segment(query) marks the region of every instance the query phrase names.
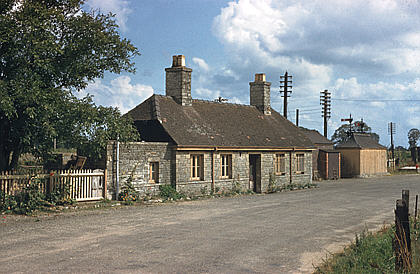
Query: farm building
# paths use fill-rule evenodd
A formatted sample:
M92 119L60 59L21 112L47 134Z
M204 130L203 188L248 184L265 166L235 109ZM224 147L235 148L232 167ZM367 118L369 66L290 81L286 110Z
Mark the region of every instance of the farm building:
M129 179L140 193L152 193L157 191L161 184L171 184L180 192L202 192L219 191L236 188L258 192L266 192L270 183L276 185L292 183L299 184L311 183L312 177L312 143L301 130L271 108L270 101L270 83L266 81L265 74L255 74L255 81L250 83L250 105L246 105L191 99L191 77L192 69L186 67L183 55L173 56L172 67L166 69L166 95L153 95L142 103L127 113L133 120L144 142L120 144L110 141L107 151L107 167L110 196L114 192Z
M387 173L387 148L381 145L367 133L352 133L352 136L345 142L336 146L336 148L341 154L341 169L342 177L360 177L385 174Z

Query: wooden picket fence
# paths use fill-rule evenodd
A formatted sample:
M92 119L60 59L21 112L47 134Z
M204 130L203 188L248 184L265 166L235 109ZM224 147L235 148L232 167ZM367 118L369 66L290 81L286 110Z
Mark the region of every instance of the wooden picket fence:
M39 179L40 183L40 191L46 194L50 193L53 191L63 191L66 189L70 198L79 201L89 201L100 200L104 198L106 194L106 171L102 170L58 170L56 171L44 171L40 173L21 174L14 171L0 172L0 191L9 195L14 195L19 192L25 190L30 185L32 181Z

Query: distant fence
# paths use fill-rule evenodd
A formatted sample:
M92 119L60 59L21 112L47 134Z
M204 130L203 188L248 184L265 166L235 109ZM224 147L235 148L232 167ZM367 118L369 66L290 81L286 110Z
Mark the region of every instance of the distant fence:
M22 174L13 171L5 172L0 172L0 191L9 195L14 195L19 192L24 190L35 180L40 179L40 191L45 194L58 190L64 191L65 187L68 190L70 198L79 201L91 201L103 199L106 194L106 171L102 170L60 170L56 171L44 171L40 173Z

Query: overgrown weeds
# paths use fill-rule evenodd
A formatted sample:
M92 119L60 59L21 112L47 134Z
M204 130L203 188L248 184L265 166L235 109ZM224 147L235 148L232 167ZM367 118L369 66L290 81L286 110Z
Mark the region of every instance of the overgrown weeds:
M395 270L395 257L393 247L393 241L396 237L395 226L383 227L378 233L370 233L365 230L361 233L356 235L355 240L351 245L345 248L343 252L330 256L324 260L321 266L316 267L315 273L400 273ZM409 265L410 257L412 257L412 266L404 273L420 273L420 244L418 239L419 229L418 220L416 226L411 219L411 256L405 256L402 260L406 260L406 265ZM398 241L394 244L402 244L402 249L406 249L408 243L398 243Z
M165 200L178 200L182 198L186 198L185 194L176 191L176 188L171 185L162 185L159 187L160 191L160 196Z
M64 185L61 189L54 190L48 195L44 194L42 190L43 181L39 178L33 178L22 190L13 195L9 195L3 192L0 192L0 212L10 213L30 215L37 210L44 210L57 205L72 204L74 201L70 199L68 186Z
M395 260L392 247L392 242L394 230L393 228L384 228L375 235L365 230L360 234L356 234L355 241L350 246L346 247L342 253L336 254L324 261L322 266L317 267L315 273L393 273L395 265Z

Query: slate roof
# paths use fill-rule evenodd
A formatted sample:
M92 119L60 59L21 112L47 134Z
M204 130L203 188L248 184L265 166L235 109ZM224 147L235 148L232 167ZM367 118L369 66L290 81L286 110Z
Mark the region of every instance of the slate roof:
M301 128L309 139L315 144L332 145L333 145L333 142L329 140L329 139L322 135L316 130L308 129L301 127Z
M342 148L349 148L368 149L385 149L387 148L383 146L378 143L370 134L366 133L353 133L352 136L347 142L340 144L339 144L335 147L339 149Z
M277 112L273 110L271 115L265 115L254 106L198 100L192 100L192 106L182 106L174 101L171 96L154 95L127 113L134 121L139 120L159 120L162 126L176 144L180 146L207 146L236 147L305 148L313 148L313 144L303 131L290 122Z

